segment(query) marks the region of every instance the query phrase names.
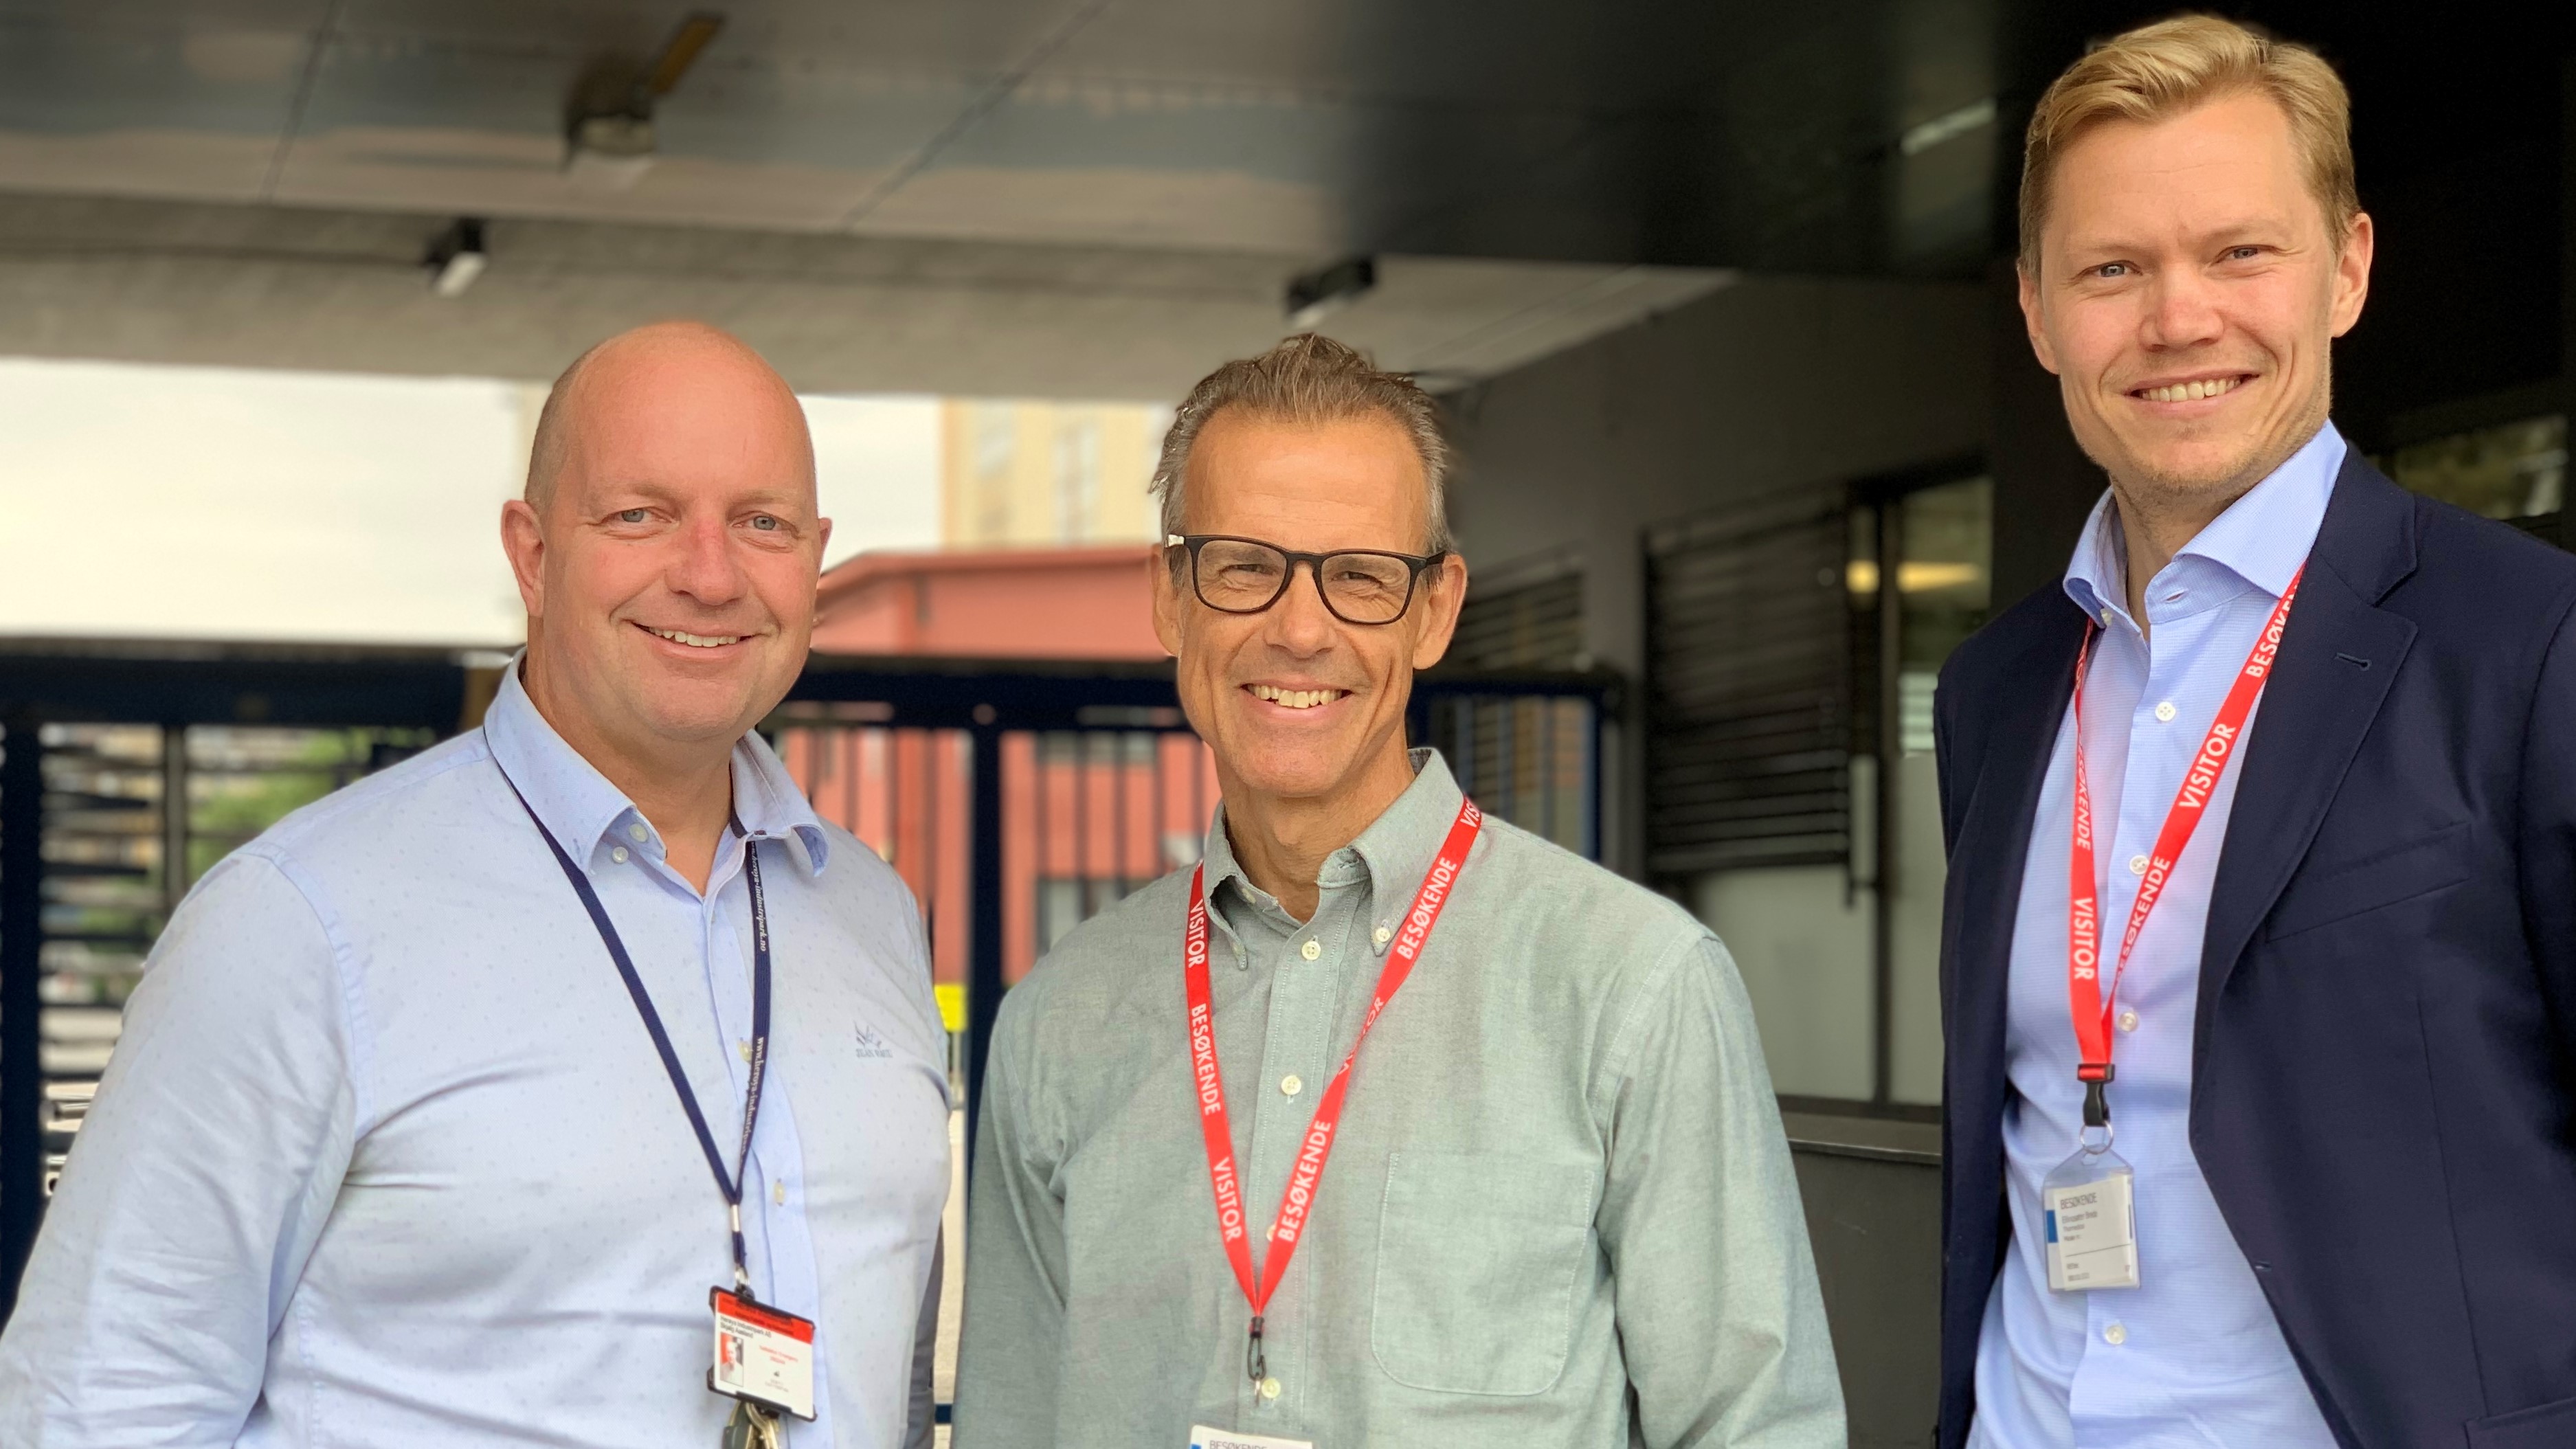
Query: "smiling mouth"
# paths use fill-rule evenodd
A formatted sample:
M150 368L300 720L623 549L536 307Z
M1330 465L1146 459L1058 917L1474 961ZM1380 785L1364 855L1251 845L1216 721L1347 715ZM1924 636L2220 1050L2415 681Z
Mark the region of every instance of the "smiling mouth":
M714 649L742 642L748 636L724 634L720 635L702 635L674 629L663 629L638 625L657 637L693 648Z
M2135 390L2129 395L2153 403L2173 403L2199 400L2221 396L2236 390L2253 379L2251 374L2239 374L2216 378L2201 379Z
M1243 687L1255 697L1291 709L1311 709L1345 697L1350 691L1337 689L1287 690L1264 684L1255 683Z

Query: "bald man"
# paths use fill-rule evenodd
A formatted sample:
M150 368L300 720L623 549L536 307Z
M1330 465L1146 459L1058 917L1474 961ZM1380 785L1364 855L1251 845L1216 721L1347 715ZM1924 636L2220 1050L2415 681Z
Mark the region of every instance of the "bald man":
M948 1168L946 1055L916 906L874 853L817 817L752 726L778 703L805 661L825 537L801 407L751 350L713 329L668 324L611 338L565 372L544 407L525 498L505 505L501 533L526 607L529 641L479 728L294 814L204 876L161 936L0 1340L0 1442L12 1446L884 1446L929 1442L927 1317Z

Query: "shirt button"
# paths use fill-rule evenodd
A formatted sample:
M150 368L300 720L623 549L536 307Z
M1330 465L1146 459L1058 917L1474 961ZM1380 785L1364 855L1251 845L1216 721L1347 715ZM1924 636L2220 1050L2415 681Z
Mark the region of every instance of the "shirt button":
M2171 722L2176 718L2178 711L2175 705L2169 701L2157 703L2154 711L2155 717L2161 722Z
M630 824L627 831L629 838L640 844L646 841L649 836L648 828L643 824L639 822Z
M2124 1032L2133 1032L2137 1029L2139 1022L2139 1015L2133 1007L2121 1011L2118 1018L2119 1029Z
M783 1179L774 1179L772 1197L775 1204L783 1206L786 1200L787 1188Z
M2103 1340L2113 1346L2119 1346L2125 1343L2127 1336L2125 1325L2115 1321L2106 1326L2103 1331Z
M2146 873L2149 863L2149 858L2143 853L2132 857L2128 863L2128 868L2132 874L2142 876Z
M630 857L629 851L624 846L619 846L612 849L611 858L614 863L621 864L627 863Z
M1301 954L1306 961L1313 961L1319 958L1321 949L1318 941L1310 938L1301 946Z
M1259 1386L1260 1396L1265 1400L1275 1400L1281 1392L1281 1383L1276 1377L1265 1377Z
M738 1053L743 1061L747 1063L752 1059L752 1043L747 1039L738 1039L737 1044Z
M1290 1074L1281 1079L1280 1088L1285 1096L1294 1097L1302 1090L1302 1078L1295 1074Z
M1378 925L1373 932L1372 939L1376 945L1383 946L1391 939L1392 933L1391 929L1384 925Z

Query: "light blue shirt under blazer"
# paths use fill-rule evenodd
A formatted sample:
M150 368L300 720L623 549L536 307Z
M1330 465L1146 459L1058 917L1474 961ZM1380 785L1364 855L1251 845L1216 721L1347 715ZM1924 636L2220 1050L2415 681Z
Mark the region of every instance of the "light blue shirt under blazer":
M519 687L514 666L480 730L301 809L210 871L171 920L128 1011L125 1032L49 1213L0 1349L0 1442L13 1446L713 1446L730 1405L708 1392L709 1287L732 1281L725 1209L700 1147L598 933L494 762L496 756L595 885L652 995L714 1132L729 1151L739 1137L749 1019L750 916L741 839L725 838L703 898L663 862L662 840L622 794L556 735ZM906 1436L916 1334L949 1175L946 1057L917 910L900 880L869 850L816 818L768 747L752 735L733 754L734 807L763 856L775 958L771 1059L744 1214L753 1284L763 1299L818 1321L817 1421L790 1425L789 1444L888 1447Z
M2239 778L2235 751L2134 952L2119 991L2110 1100L2117 1150L2135 1169L2141 1288L2077 1295L2047 1290L2040 1184L2073 1150L2082 1117L2066 964L2074 735L2072 713L2061 726L2033 826L2010 961L2007 1054L2013 1093L2003 1126L2013 1241L1985 1312L1976 1370L1977 1415L1969 1443L1989 1449L2332 1449L2333 1442L2248 1262L2225 1224L2188 1141L2193 1032L2206 919ZM2144 590L2150 636L2128 614L2124 542L2110 494L2097 504L2074 553L2063 587L2099 626L2085 690L2085 741L2102 871L2101 918L2105 950L2116 950L2157 834L2225 693L2316 537L2347 445L2330 424L2184 547Z

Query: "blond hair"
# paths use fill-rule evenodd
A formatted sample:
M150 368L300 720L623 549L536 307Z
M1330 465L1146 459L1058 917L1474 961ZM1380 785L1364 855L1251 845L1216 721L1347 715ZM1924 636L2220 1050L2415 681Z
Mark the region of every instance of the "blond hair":
M1237 407L1271 418L1303 425L1376 415L1394 423L1405 433L1420 459L1426 479L1429 526L1428 551L1439 553L1453 550L1444 499L1451 457L1438 417L1438 404L1409 376L1377 369L1365 353L1318 333L1291 335L1257 357L1227 362L1201 380L1177 409L1150 485L1160 502L1161 531L1167 536L1183 533L1185 475L1190 452L1204 426L1222 410Z
M2319 202L2338 251L2360 207L2351 146L2349 93L2331 66L2313 50L2226 19L2194 13L2143 26L2096 45L2055 80L2039 100L2027 130L2019 202L2020 264L2035 274L2057 157L2078 138L2099 124L2120 119L2150 125L2238 93L2262 94L2280 107L2287 118L2309 189Z

